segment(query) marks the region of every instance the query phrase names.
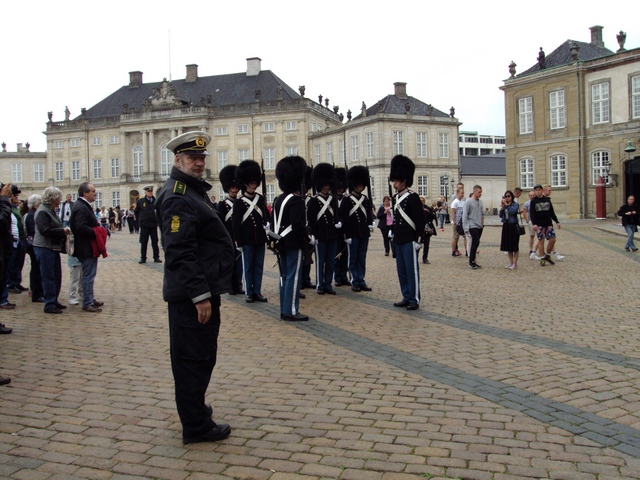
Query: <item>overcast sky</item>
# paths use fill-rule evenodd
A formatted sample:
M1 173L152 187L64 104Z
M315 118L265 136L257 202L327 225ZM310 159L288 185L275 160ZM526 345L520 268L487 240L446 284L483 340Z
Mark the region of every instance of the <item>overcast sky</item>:
M7 142L7 151L16 151L16 144L30 142L32 152L46 149L45 131L48 111L53 111L53 121L63 121L65 105L69 107L72 118L129 82L128 71L141 70L146 84L167 78L184 79L186 64L199 64L199 76L245 72L247 57L261 57L263 70L271 70L296 91L299 85L306 85L306 96L315 100L320 93L344 113L349 109L358 114L362 100L369 106L393 91L393 82L406 82L408 94L445 112L454 105L462 130L504 135L504 99L499 87L508 76L508 64L514 60L520 73L535 64L540 46L548 54L567 39L590 42L589 27L601 24L606 48L617 51L616 32L627 32L627 49L640 47L637 0L623 0L612 3L609 9L564 0L520 2L494 0L445 2L395 0L377 3L351 0L314 2L284 1L209 1L193 0L184 2L113 0L109 2L66 1L48 2L23 0L3 3L0 36L2 70L0 142Z

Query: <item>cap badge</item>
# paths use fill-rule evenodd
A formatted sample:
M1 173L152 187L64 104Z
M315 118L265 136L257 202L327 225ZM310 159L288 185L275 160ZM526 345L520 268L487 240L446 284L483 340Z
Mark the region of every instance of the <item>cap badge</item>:
M196 146L201 148L206 146L206 144L204 138L200 136L198 136L195 140L195 142Z

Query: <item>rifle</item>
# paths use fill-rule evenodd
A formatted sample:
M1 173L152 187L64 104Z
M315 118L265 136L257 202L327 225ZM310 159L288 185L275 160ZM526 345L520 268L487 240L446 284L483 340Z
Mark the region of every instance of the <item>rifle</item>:
M261 178L262 190L262 194L265 199L265 203L267 198L266 191L266 176L264 166L264 159L261 159Z

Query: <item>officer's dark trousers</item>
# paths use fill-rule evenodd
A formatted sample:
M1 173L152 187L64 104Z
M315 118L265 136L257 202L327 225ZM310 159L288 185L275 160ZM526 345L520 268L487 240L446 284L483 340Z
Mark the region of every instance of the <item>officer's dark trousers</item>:
M183 428L183 437L194 437L210 431L215 425L213 421L209 416L208 408L205 403L205 396L216 361L217 347L217 341L220 325L220 296L211 297L212 309L212 317L206 324L200 324L197 320L197 309L191 301L168 303L170 335L170 351L175 387L175 394L177 409Z
M147 253L147 246L150 238L154 259L159 259L158 235L157 231L157 227L151 228L144 227L140 227L140 235L139 240L141 244L141 259L146 261Z

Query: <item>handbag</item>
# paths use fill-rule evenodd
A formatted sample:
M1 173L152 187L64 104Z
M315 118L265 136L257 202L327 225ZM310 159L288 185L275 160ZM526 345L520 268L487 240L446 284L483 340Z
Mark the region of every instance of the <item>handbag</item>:
M70 234L66 236L66 237L64 245L64 253L73 256L74 250L74 234Z
M519 236L521 236L525 235L526 231L524 225L522 224L522 220L520 217L520 223L517 224L517 231Z
M456 225L455 227L458 234L460 235L464 235L464 230L462 224L462 218Z
M431 236L437 235L436 231L432 224L429 222L428 221L425 225L425 231L426 235L430 237Z

